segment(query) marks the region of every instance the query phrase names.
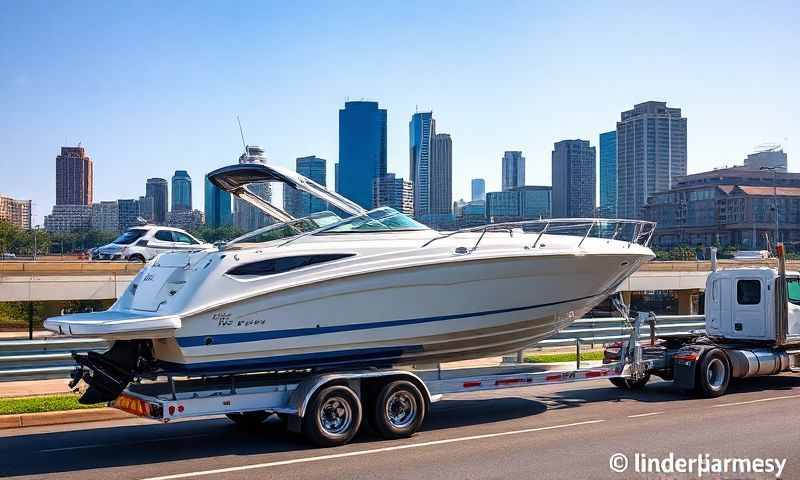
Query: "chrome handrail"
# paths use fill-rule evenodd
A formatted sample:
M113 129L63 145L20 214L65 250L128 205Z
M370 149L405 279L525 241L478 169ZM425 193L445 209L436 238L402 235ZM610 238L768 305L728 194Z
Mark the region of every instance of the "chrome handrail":
M542 227L533 243L532 248L536 248L545 233L584 227L587 229L578 245L579 248L589 236L595 227L604 224L615 225L614 232L611 239L615 241L625 225L633 225L633 230L628 245L634 244L648 246L654 232L656 223L644 220L613 219L595 218L568 218L566 219L546 219L512 222L492 223L474 227L469 227L442 234L423 243L420 248L426 247L434 242L460 233L481 232L480 236L470 251L475 251L486 233L490 231L501 230L513 231L513 229L541 225Z

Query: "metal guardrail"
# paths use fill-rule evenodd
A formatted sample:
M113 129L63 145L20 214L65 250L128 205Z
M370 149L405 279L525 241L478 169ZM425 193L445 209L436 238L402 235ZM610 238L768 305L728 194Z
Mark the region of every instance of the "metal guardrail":
M35 340L18 340L0 341L0 381L25 380L37 380L55 378L67 378L75 365L70 355L72 351L104 350L109 347L105 340L95 339L46 338ZM581 319L559 333L555 336L531 346L536 347L571 346L577 343L602 345L604 343L623 339L628 337L630 329L625 326L622 318L603 318L601 319ZM693 316L662 316L657 318L656 334L683 333L704 327L704 315ZM649 326L643 325L641 329L641 339L649 338L650 333Z

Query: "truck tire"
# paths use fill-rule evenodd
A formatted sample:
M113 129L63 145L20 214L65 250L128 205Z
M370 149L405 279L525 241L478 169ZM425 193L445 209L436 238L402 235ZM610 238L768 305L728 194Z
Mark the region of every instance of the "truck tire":
M622 389L629 390L638 390L643 389L650 379L650 375L649 373L637 381L633 381L630 379L619 377L610 378L609 381L615 386Z
M234 422L237 426L245 428L252 428L257 426L264 422L269 417L269 413L265 411L250 411L252 412L247 412L226 414L227 418Z
M412 382L405 380L395 380L387 383L379 392L371 406L371 425L380 436L386 439L393 439L409 437L419 429L425 417L425 401L419 389Z
M317 392L310 401L302 421L303 432L308 440L320 447L331 447L346 444L353 438L359 429L362 419L362 407L358 397L350 388L340 385L335 385L323 389Z
M710 398L719 397L725 393L729 385L731 374L731 368L729 360L722 350L715 348L706 352L699 364L697 370L697 380L695 386L695 390L698 395L703 397Z

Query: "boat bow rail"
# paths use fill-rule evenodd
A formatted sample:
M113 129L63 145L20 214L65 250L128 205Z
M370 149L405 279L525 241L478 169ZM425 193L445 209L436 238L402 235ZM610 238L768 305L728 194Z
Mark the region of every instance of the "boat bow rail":
M623 241L647 247L655 230L656 223L642 220L587 218L569 218L567 219L545 219L514 222L492 223L476 227L469 227L445 233L424 243L421 248L427 247L436 241L447 238L460 233L481 233L473 247L463 253L470 253L476 250L487 232L508 232L510 236L517 230L521 230L526 234L536 236L529 248L536 248L545 233L559 235L570 235L581 238L575 247L581 247L583 243L589 237Z

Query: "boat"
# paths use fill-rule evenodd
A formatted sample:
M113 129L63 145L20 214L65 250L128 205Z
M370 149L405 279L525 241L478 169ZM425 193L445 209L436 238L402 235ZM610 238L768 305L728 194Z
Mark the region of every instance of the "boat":
M278 221L210 251L163 253L143 267L109 311L71 314L47 319L44 327L61 335L103 338L113 342L109 351L74 355L79 365L73 380L84 380L90 387L80 400L88 403L113 400L132 379L162 376L215 376L252 372L384 368L479 358L516 351L557 333L614 293L619 284L655 255L648 247L655 225L647 221L587 219L546 220L495 224L446 232L436 231L389 207L368 210L292 171L275 165L237 164L209 173L210 182L255 206ZM330 210L298 219L257 195L247 186L273 180L327 202Z

